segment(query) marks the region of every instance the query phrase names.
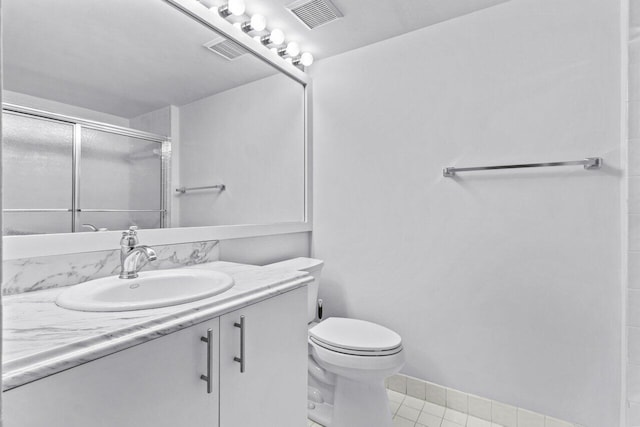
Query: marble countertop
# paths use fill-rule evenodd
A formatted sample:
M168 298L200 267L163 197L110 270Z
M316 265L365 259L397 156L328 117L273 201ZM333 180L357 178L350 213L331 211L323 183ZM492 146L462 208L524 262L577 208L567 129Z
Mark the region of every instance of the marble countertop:
M85 312L68 310L55 305L55 298L67 288L60 288L12 295L3 298L3 391L8 390L121 350L168 334L254 303L308 284L313 278L302 272L276 270L248 265L225 262L214 262L186 268L210 269L227 273L235 279L234 287L220 295L190 303L154 309L116 312Z

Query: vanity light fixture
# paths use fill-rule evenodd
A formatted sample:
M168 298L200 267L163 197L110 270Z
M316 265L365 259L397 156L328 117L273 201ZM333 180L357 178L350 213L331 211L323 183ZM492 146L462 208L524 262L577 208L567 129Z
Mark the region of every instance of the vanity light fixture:
M227 4L223 5L218 8L218 12L223 18L227 18L231 15L238 16L242 16L245 11L245 4L243 0L228 0Z
M270 34L260 37L259 36L259 41L266 46L269 45L274 45L278 46L284 44L285 36L282 30L276 28L272 30Z
M307 67L313 64L314 60L314 58L312 54L308 52L303 52L301 55L292 59L292 63L295 65L299 64L303 66Z
M249 21L243 22L241 25L241 30L248 33L248 32L255 31L259 32L265 30L266 26L266 20L264 16L258 14L254 14Z
M283 56L288 56L292 58L297 56L300 52L300 48L297 42L290 42L284 47L280 48L277 52L280 56L285 57Z
M199 0L199 2L213 10L217 10L220 16L232 22L234 26L245 33L258 32L253 38L290 63L300 67L309 67L314 61L313 55L308 52L301 52L299 44L294 41L290 41L285 46L285 36L282 30L276 28L272 30L267 34L262 35L258 33L266 31L266 19L263 15L255 14L248 18L245 14L245 5L244 0L227 0L226 4L219 7L213 6L214 0ZM237 17L241 17L239 21Z

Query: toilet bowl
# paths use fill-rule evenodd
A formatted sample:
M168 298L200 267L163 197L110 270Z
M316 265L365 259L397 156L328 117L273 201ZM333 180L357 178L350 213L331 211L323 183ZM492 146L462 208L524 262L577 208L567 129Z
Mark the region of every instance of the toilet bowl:
M385 378L398 372L404 363L404 355L400 336L394 332L377 324L360 320L340 318L329 318L308 330L312 357L322 369L333 375L333 386L334 390L332 414L328 426L335 427L375 426L387 427L392 425L384 382Z
M308 316L309 325L308 346L309 350L308 391L308 415L310 419L326 427L390 427L392 423L384 381L385 378L398 372L404 364L404 353L400 336L389 329L368 321L334 317L316 322L316 312L320 273L324 261L307 258L296 258L267 266L265 267L309 272L316 279L309 285Z

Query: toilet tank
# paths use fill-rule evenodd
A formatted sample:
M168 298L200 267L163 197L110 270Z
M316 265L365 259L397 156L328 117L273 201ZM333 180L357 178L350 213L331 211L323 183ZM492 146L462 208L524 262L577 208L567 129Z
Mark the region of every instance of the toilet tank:
M317 303L319 286L321 271L325 262L318 259L300 257L263 266L265 267L275 269L281 269L293 271L304 271L309 273L314 279L314 281L308 285L308 323L313 322L316 318Z

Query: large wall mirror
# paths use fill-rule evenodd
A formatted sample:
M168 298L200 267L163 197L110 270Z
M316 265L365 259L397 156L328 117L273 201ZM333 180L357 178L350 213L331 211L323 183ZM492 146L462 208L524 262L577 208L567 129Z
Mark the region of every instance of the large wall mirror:
M305 84L164 0L64 0L3 0L3 231L5 236L120 230L135 224L141 229L305 222L306 207L306 103Z

